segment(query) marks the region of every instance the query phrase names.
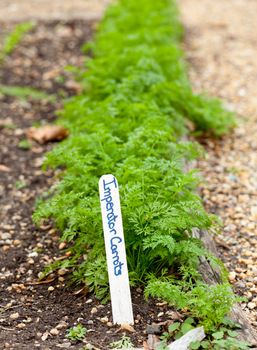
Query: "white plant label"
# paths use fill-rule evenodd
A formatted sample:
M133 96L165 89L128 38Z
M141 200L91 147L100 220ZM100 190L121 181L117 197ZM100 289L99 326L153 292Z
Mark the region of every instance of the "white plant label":
M129 281L125 245L119 193L118 183L116 178L112 175L103 175L99 181L99 187L101 207L103 227L108 270L108 271L113 319L114 324L134 324L133 314Z

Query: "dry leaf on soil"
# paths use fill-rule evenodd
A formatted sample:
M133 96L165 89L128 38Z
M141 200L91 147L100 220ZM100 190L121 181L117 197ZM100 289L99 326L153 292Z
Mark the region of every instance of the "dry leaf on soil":
M131 325L127 324L122 324L121 327L116 331L118 332L123 331L127 331L133 333L135 332L135 330Z
M27 285L36 285L47 284L52 282L57 278L55 277L50 279L45 280L37 281L25 283Z
M87 295L89 293L89 289L86 287L84 287L80 289L74 292L73 291L73 295Z
M0 164L0 171L5 172L9 172L10 170L11 169L3 164Z
M47 125L37 128L31 127L27 132L27 137L30 139L34 140L39 143L42 144L52 141L60 141L66 138L69 134L68 130L65 128L61 126L55 125Z

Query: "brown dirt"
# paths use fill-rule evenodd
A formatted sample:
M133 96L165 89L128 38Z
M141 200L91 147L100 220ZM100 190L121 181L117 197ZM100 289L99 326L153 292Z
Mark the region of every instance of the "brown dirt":
M257 74L257 23L256 19L257 5L256 0L215 0L207 0L203 1L193 0L179 0L183 22L186 28L186 36L185 47L188 60L190 64L190 77L196 91L203 90L226 101L227 106L238 114L238 126L233 133L220 140L202 140L208 152L207 157L198 164L206 181L202 188L202 194L207 209L211 212L218 214L224 222L224 231L216 239L220 249L220 255L230 272L230 279L238 293L246 296L247 300L243 305L253 324L257 327L257 233L256 229L257 209L257 100L257 86L256 82Z

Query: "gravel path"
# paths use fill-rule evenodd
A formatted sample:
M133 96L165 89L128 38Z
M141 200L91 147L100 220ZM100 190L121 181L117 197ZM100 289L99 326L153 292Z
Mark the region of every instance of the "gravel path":
M53 0L1 0L0 5L0 20L7 19L9 22L14 21L21 21L29 19L46 20L57 20L62 19L67 20L78 19L96 19L100 17L104 9L111 0Z
M222 218L225 228L221 235L217 237L221 257L230 271L230 279L239 293L246 296L248 300L245 307L254 325L257 326L257 235L256 230L257 208L257 100L257 59L257 23L256 19L257 5L256 0L215 0L207 0L203 1L193 0L180 0L180 4L183 22L186 27L186 41L185 46L190 66L190 76L196 90L204 90L213 95L223 98L229 107L239 114L238 126L232 135L221 140L203 140L209 155L199 163L206 183L203 185L202 192L205 204L209 211L216 213Z

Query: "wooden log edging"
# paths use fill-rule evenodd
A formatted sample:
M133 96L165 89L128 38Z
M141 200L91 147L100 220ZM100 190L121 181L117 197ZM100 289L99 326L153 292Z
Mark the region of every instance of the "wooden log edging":
M252 326L245 313L239 304L235 304L232 309L229 318L236 323L240 324L242 328L238 330L239 340L244 341L248 343L257 350L257 332ZM211 265L205 257L200 257L199 271L205 283L211 285L221 283L221 272L219 268L211 266ZM218 257L217 249L214 241L212 235L208 231L204 230L194 229L192 235L196 238L200 239L203 243L204 247L214 255Z

